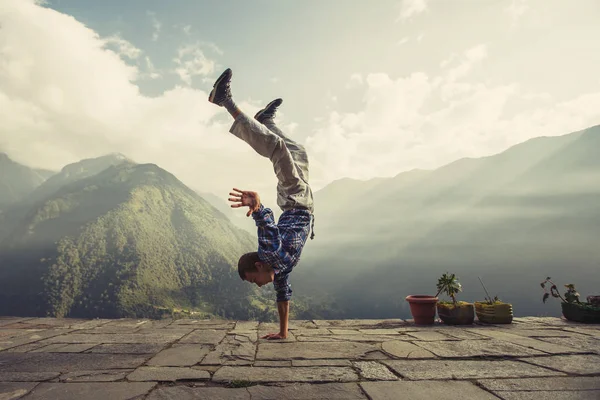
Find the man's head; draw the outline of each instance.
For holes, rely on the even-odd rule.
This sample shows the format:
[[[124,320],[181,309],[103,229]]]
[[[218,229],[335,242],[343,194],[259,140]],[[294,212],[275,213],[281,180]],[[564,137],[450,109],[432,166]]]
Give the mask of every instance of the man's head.
[[[250,252],[252,253],[247,253],[241,256],[238,262],[238,271],[241,279],[255,284],[260,287],[274,280],[274,271],[271,266],[262,262],[258,256],[258,252]]]

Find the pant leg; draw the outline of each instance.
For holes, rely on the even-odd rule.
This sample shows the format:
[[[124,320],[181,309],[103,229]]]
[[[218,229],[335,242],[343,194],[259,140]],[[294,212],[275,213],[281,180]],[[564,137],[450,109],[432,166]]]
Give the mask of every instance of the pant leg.
[[[269,119],[264,122],[265,126],[272,132],[283,139],[291,154],[296,164],[300,176],[308,185],[309,179],[309,162],[308,157],[306,151],[304,147],[285,135],[275,124],[273,120]]]
[[[299,173],[294,159],[283,138],[273,133],[266,127],[254,119],[242,113],[235,120],[230,130],[230,132],[250,145],[256,152],[264,157],[269,158],[273,165],[274,171],[278,179],[277,192],[277,203],[283,211],[294,208],[304,208],[313,211],[313,200],[311,188],[302,178]]]

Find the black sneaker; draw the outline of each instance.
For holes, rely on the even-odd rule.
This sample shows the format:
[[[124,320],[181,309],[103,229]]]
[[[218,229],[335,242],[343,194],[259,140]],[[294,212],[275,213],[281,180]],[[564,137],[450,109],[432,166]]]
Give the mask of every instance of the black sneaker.
[[[274,119],[277,108],[282,104],[283,100],[279,98],[270,102],[266,107],[259,111],[257,113],[254,117],[258,122],[262,123],[266,120],[270,119]]]
[[[213,103],[222,106],[223,102],[231,98],[230,84],[232,76],[232,72],[230,68],[227,68],[216,81],[210,94],[208,100]]]

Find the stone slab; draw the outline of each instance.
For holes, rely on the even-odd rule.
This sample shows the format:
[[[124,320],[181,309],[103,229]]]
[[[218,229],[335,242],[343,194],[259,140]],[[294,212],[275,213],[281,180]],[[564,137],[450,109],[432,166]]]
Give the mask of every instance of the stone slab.
[[[246,388],[233,388],[211,387],[197,387],[175,386],[173,387],[161,387],[151,392],[147,399],[148,400],[251,400],[250,394]]]
[[[190,368],[174,367],[140,367],[127,376],[128,381],[158,381],[162,382],[184,380],[206,380],[210,379],[210,374],[208,371]]]
[[[600,355],[600,340],[591,337],[587,337],[582,335],[567,337],[543,337],[539,339],[545,342],[552,343],[563,346],[580,349],[580,351],[590,353],[594,352]]]
[[[181,339],[178,343],[189,344],[207,344],[216,345],[222,341],[227,333],[228,332],[224,330],[206,329],[199,330],[195,330]]]
[[[479,384],[490,391],[568,391],[591,390],[600,390],[600,377],[553,377],[551,378],[532,378],[510,379],[483,379],[478,381]]]
[[[348,319],[344,320],[314,320],[315,325],[319,327],[330,328],[353,328],[362,329],[385,328],[397,328],[409,325],[407,321],[399,319],[378,320],[376,319]]]
[[[260,367],[230,366],[225,366],[214,372],[213,381],[218,382],[229,382],[239,380],[253,382],[314,382],[354,382],[358,380],[358,376],[352,368],[346,367],[294,367],[288,368],[282,367],[278,368]]]
[[[397,376],[392,373],[387,367],[377,362],[373,361],[362,361],[360,362],[355,362],[354,365],[357,369],[361,378],[367,380],[390,381],[398,380]]]
[[[585,353],[585,350],[556,344],[550,344],[547,342],[539,340],[529,337],[525,337],[508,332],[489,330],[486,332],[482,330],[477,333],[496,339],[532,349],[541,351],[545,353],[554,354]]]
[[[160,352],[167,345],[163,344],[143,343],[133,343],[129,344],[103,344],[97,345],[88,351],[91,353],[118,354],[154,354]]]
[[[360,329],[359,332],[363,334],[370,335],[401,335],[405,333],[401,332],[397,329],[390,329],[382,328],[380,329]]]
[[[412,331],[407,334],[408,336],[420,341],[441,341],[454,340],[458,340],[458,339],[447,335],[441,332],[435,331],[428,331],[422,330],[424,331]]]
[[[204,365],[251,365],[255,360],[256,347],[257,345],[245,336],[237,336],[228,335],[220,344],[216,346],[215,350],[209,352],[200,364]]]
[[[0,382],[41,382],[50,380],[57,377],[61,374],[57,372],[0,372]]]
[[[0,400],[11,400],[20,398],[30,392],[38,383],[13,382],[9,383],[0,383]]]
[[[382,343],[382,350],[391,355],[395,357],[404,358],[437,358],[434,354],[429,351],[422,348],[412,343],[404,341],[390,341]]]
[[[68,353],[80,353],[93,348],[97,344],[64,344],[57,343],[32,350],[32,352],[47,352]]]
[[[144,396],[157,384],[155,383],[140,383],[118,382],[113,382],[109,383],[42,383],[32,390],[26,399],[31,400],[79,400],[83,399],[88,400],[128,400]]]
[[[64,383],[71,382],[110,382],[119,381],[125,379],[127,375],[134,371],[130,369],[122,369],[118,370],[107,370],[85,371],[81,371],[71,372],[63,374],[59,377],[59,381]]]
[[[546,354],[538,350],[528,348],[501,340],[491,339],[490,340],[464,341],[449,341],[427,342],[418,341],[414,342],[418,346],[427,350],[440,357],[447,358],[461,358],[481,356],[509,356],[516,357],[533,355],[542,355]]]
[[[109,354],[69,353],[0,353],[0,371],[27,372],[65,372],[81,370],[103,370],[125,368],[135,368],[143,363],[147,360],[147,356],[135,355]]]
[[[315,366],[352,366],[351,360],[329,359],[325,360],[291,360],[292,366],[296,367]]]
[[[359,332],[358,334],[345,335],[337,334],[339,335],[321,336],[300,336],[296,337],[296,341],[301,342],[352,342],[375,343],[380,343],[393,340],[413,340],[409,337],[404,335],[390,335],[382,336],[384,335],[363,334]]]
[[[445,381],[434,381],[430,382],[418,381],[414,382],[406,381],[400,381],[396,382],[361,382],[360,385],[368,395],[371,400],[387,400],[403,398],[414,400],[446,400],[455,396],[459,396],[464,399],[491,400],[497,400],[497,397],[469,382]]]
[[[116,343],[141,343],[164,344],[176,341],[191,332],[191,329],[187,330],[152,331],[147,333],[101,334],[83,334],[75,333],[57,336],[48,339],[48,343],[95,343],[99,344]]]
[[[37,349],[47,346],[49,344],[42,342],[44,341],[38,341],[40,342],[35,342],[26,344],[19,346],[10,348],[3,351],[10,352],[23,353],[30,352]]]
[[[562,400],[596,400],[600,399],[600,390],[595,390],[593,391],[547,391],[525,392],[499,392],[504,400],[537,400],[541,399]]]
[[[13,338],[4,338],[0,339],[0,351],[24,345],[33,343],[38,342],[45,339],[49,340],[54,337],[63,335],[71,331],[67,330],[57,329],[47,329],[47,330],[28,332],[27,334],[18,336]]]
[[[523,359],[521,360],[532,364],[550,368],[571,374],[589,375],[590,374],[600,374],[600,355],[556,355],[551,357],[534,357]]]
[[[180,345],[176,344],[171,347],[162,351],[157,354],[147,362],[147,365],[152,366],[192,366],[201,362],[203,358],[207,355],[210,349],[208,347],[195,344],[182,344]]]
[[[389,360],[381,362],[389,367],[397,374],[405,378],[412,380],[447,379],[458,379],[507,378],[525,377],[564,376],[564,373],[559,372],[517,361],[502,360],[492,361],[466,360]]]
[[[366,396],[362,393],[357,384],[353,383],[327,383],[318,385],[302,384],[297,384],[282,386],[252,386],[247,389],[251,396],[252,400],[281,400],[279,399],[292,400],[323,399],[332,400],[366,400]]]
[[[291,360],[288,360],[284,361],[255,361],[254,366],[257,367],[289,367],[293,366]]]
[[[329,358],[340,359],[356,359],[361,357],[371,351],[379,350],[378,346],[364,343],[342,342],[331,342],[324,346],[320,343],[300,342],[295,343],[261,343],[258,348],[257,359],[264,360],[310,359],[325,359]]]
[[[259,325],[259,321],[237,321],[235,324],[235,328],[232,330],[237,331],[246,331],[257,330]]]

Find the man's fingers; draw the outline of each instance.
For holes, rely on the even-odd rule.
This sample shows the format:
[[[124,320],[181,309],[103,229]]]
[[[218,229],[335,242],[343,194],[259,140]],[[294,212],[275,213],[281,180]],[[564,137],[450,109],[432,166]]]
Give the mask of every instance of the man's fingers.
[[[235,202],[240,202],[243,200],[240,198],[231,197],[227,199],[230,201]]]
[[[243,196],[241,195],[236,193],[230,192],[229,195],[236,198],[240,198]]]
[[[244,191],[236,188],[233,188],[233,190],[242,194],[244,193]]]
[[[231,206],[232,208],[236,208],[243,207],[244,205],[240,203],[238,204],[232,204]]]

